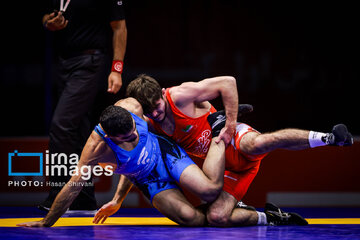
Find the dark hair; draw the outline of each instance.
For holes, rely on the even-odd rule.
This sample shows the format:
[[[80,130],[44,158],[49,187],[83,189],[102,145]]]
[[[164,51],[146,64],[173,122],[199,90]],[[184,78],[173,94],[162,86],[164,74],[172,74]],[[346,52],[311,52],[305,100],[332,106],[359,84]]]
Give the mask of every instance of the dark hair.
[[[126,90],[126,96],[135,98],[142,106],[144,114],[150,114],[156,107],[156,101],[158,101],[161,97],[162,99],[162,91],[160,86],[158,82],[153,78],[145,74],[142,74],[137,76],[137,78],[130,82]]]
[[[125,109],[119,106],[110,105],[102,113],[100,117],[100,123],[104,131],[110,136],[115,136],[119,134],[125,134],[129,133],[129,131],[133,129],[133,119],[130,113]]]

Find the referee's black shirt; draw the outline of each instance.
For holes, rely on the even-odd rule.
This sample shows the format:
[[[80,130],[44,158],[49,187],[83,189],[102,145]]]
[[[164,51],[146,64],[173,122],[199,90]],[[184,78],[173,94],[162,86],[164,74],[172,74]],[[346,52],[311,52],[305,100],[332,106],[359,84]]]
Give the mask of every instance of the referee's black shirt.
[[[71,0],[64,14],[65,19],[69,21],[67,26],[63,29],[55,32],[55,46],[60,56],[85,51],[91,49],[99,49],[108,52],[112,50],[112,30],[110,25],[110,21],[121,20],[125,18],[124,12],[123,1],[121,0]],[[60,0],[51,0],[51,4],[48,8],[48,13],[50,13],[54,10],[60,10]],[[65,4],[67,0],[64,0],[64,6]]]

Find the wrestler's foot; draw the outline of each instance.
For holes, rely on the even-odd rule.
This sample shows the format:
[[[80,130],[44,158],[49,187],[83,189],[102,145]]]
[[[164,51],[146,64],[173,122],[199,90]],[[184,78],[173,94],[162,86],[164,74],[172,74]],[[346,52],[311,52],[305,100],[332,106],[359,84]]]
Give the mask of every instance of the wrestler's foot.
[[[284,225],[308,225],[308,222],[302,217],[299,214],[295,213],[291,213],[283,212],[280,208],[275,205],[271,203],[266,203],[265,208],[265,212],[267,219],[269,225],[275,225],[273,226]]]
[[[252,206],[246,204],[242,201],[240,201],[236,204],[236,208],[240,208],[252,211],[256,211],[256,208]]]
[[[328,133],[322,140],[331,146],[351,146],[353,143],[353,138],[351,134],[352,133],[349,133],[347,128],[346,125],[342,124],[338,124],[334,126],[332,130],[332,133]]]
[[[219,111],[209,115],[207,118],[208,121],[212,129],[212,136],[215,137],[219,135],[221,130],[225,125],[226,119],[225,111],[224,110],[220,110],[222,111]],[[239,104],[238,109],[238,118],[239,118],[245,114],[253,111],[253,106],[249,104]]]

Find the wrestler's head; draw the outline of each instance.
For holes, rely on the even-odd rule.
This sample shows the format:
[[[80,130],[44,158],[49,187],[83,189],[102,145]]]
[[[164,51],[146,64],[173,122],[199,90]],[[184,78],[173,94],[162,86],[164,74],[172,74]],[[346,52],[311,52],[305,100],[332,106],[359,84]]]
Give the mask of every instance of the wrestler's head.
[[[143,109],[144,115],[154,120],[159,122],[163,121],[166,116],[166,102],[163,96],[164,92],[164,89],[162,89],[157,81],[153,78],[144,74],[140,74],[137,78],[130,82],[126,90],[126,96],[135,98],[141,104]]]
[[[137,139],[138,135],[136,129],[136,125],[134,120],[129,112],[125,109],[121,107],[112,105],[105,109],[102,113],[100,117],[100,124],[104,131],[105,131],[106,135],[105,137],[108,137],[116,143],[127,142],[131,142]]]

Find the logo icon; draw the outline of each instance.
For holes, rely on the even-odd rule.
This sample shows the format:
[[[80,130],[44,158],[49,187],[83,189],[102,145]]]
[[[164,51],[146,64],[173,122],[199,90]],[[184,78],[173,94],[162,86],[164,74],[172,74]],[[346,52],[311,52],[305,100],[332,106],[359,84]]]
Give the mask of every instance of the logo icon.
[[[188,125],[183,129],[182,130],[182,131],[187,133],[188,132],[193,128],[193,125]]]
[[[8,153],[8,175],[11,176],[42,176],[43,174],[43,153],[20,153],[16,150],[12,153]],[[26,157],[37,157],[39,158],[39,162],[40,168],[38,172],[13,172],[12,169],[12,162],[14,157],[21,157],[21,160],[26,161]]]

